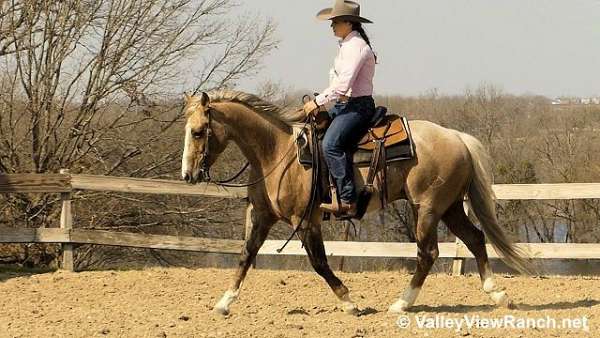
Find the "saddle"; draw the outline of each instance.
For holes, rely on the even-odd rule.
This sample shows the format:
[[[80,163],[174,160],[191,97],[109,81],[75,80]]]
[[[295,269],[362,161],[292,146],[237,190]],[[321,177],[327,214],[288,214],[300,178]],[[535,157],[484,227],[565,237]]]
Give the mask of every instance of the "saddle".
[[[373,192],[376,178],[383,208],[387,203],[386,179],[387,166],[393,162],[409,160],[415,157],[414,146],[406,118],[392,114],[388,115],[386,107],[377,107],[376,112],[370,122],[370,127],[368,131],[357,145],[353,158],[354,165],[358,167],[369,167],[368,175],[363,188],[359,193],[359,199],[357,205],[357,213],[351,218],[362,219],[365,213]],[[316,130],[312,130],[308,125],[303,129],[297,125],[294,129],[298,150],[298,159],[302,165],[313,167],[312,152],[316,151],[321,154],[320,144],[314,145],[310,142],[312,133],[316,133],[321,141],[329,124],[317,117]],[[319,176],[319,184],[323,201],[330,201],[339,205],[335,184],[329,173],[323,157],[320,155],[320,168],[324,168]],[[326,213],[325,218],[330,217]]]
[[[381,118],[358,143],[358,149],[371,151],[375,149],[376,144],[376,140],[384,139],[384,146],[387,148],[397,144],[408,140],[408,134],[402,118],[396,115],[388,115],[386,116],[382,116]]]

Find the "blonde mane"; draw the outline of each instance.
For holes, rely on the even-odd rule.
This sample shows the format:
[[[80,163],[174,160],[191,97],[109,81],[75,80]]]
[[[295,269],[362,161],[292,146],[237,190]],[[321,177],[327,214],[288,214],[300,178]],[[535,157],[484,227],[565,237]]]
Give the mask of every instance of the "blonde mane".
[[[262,99],[255,95],[239,91],[223,89],[221,90],[212,91],[206,94],[208,94],[212,102],[216,103],[223,102],[232,102],[242,104],[248,107],[257,113],[273,117],[282,122],[288,125],[299,122],[302,122],[306,117],[306,116],[301,109],[285,109]]]

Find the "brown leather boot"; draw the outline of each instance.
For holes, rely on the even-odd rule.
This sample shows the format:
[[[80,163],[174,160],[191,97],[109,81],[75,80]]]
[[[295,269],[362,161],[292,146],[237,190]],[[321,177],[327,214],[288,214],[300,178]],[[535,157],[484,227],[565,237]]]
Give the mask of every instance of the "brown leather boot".
[[[333,203],[324,203],[319,206],[322,211],[329,212],[337,216],[343,215],[352,216],[356,215],[357,207],[356,203],[348,203],[342,202],[338,205],[334,205]]]

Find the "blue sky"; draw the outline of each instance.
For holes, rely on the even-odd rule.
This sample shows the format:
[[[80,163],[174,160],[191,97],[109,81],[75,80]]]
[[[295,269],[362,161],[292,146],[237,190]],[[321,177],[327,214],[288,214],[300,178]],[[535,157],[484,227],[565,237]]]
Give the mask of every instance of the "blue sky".
[[[366,26],[379,58],[375,81],[376,94],[418,95],[435,88],[445,94],[459,94],[469,87],[474,88],[483,83],[495,84],[510,94],[539,94],[551,97],[562,95],[585,96],[600,96],[600,0],[454,0],[450,1],[432,0],[407,1],[397,0],[362,0],[362,14],[376,23]],[[329,68],[337,50],[337,40],[332,34],[327,22],[317,21],[314,16],[319,10],[332,4],[332,0],[283,1],[279,0],[242,0],[242,9],[271,17],[277,22],[281,46],[265,60],[265,68],[257,77],[240,82],[241,89],[255,91],[258,84],[268,79],[290,88],[319,90],[327,86]]]

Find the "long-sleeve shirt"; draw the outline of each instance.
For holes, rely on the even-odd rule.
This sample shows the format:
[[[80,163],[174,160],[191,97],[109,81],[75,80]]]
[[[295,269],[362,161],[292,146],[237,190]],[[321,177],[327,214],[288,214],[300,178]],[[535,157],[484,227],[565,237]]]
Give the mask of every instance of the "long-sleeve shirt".
[[[341,96],[356,97],[373,95],[373,80],[376,62],[374,54],[369,45],[365,42],[357,31],[352,31],[347,37],[340,41],[340,47],[332,69],[330,71],[330,82],[329,87],[322,91],[316,98],[316,103],[320,106],[332,101],[336,100]]]

